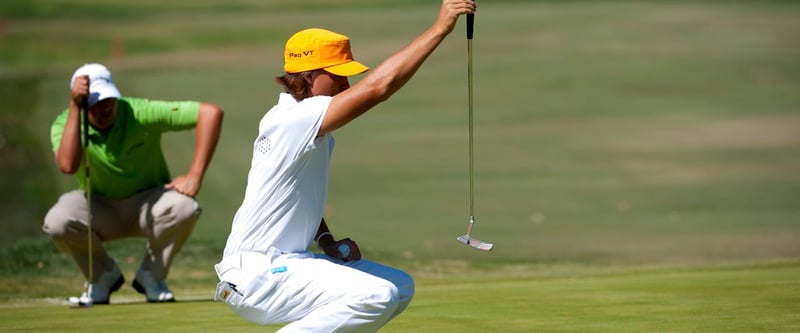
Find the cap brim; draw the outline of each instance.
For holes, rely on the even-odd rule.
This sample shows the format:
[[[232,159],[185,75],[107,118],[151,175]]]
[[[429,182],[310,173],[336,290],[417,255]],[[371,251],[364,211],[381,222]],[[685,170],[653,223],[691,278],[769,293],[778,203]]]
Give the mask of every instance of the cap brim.
[[[333,74],[341,76],[351,76],[360,74],[366,72],[370,68],[356,61],[350,61],[345,63],[328,67],[322,68],[326,71]]]
[[[101,84],[91,84],[90,89],[89,102],[90,106],[95,104],[100,101],[110,98],[120,98],[121,94],[113,83],[103,83]]]

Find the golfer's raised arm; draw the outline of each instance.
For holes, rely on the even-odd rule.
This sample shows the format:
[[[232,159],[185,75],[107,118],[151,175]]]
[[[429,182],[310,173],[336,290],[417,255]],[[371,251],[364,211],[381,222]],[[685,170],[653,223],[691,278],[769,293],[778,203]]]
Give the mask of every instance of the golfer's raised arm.
[[[336,95],[331,102],[319,131],[320,136],[343,126],[381,102],[386,100],[404,85],[412,77],[427,58],[453,29],[459,15],[474,12],[476,6],[473,0],[443,0],[438,17],[434,24],[407,46],[385,60],[354,86]]]
[[[71,96],[69,106],[69,111],[58,148],[55,152],[55,156],[56,164],[61,172],[65,174],[74,174],[78,169],[80,165],[82,156],[81,135],[81,112],[85,111],[81,107],[83,99],[87,98],[89,90],[89,80],[88,76],[84,75],[76,78],[71,87]]]

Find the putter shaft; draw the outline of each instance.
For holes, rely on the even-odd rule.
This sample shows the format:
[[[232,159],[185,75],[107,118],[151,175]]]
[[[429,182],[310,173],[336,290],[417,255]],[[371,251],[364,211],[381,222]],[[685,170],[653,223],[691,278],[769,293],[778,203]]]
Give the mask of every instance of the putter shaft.
[[[484,242],[471,237],[472,229],[475,221],[474,214],[474,127],[473,104],[473,76],[472,45],[474,14],[468,14],[467,19],[467,56],[468,90],[468,134],[469,186],[469,222],[466,234],[458,237],[457,240],[467,245],[480,250],[489,251],[493,248],[493,243]]]
[[[473,76],[472,53],[472,38],[467,39],[468,85],[468,126],[469,174],[469,207],[470,221],[469,228],[470,232],[474,221],[474,137],[473,94]]]
[[[83,115],[83,151],[84,159],[85,181],[85,194],[87,202],[87,243],[88,267],[88,282],[86,290],[86,294],[89,299],[89,303],[81,303],[80,306],[84,307],[88,307],[92,306],[90,290],[90,286],[93,282],[94,273],[93,272],[94,267],[93,262],[93,247],[92,240],[93,236],[92,225],[92,208],[90,171],[89,142],[89,114],[88,96],[82,101]]]

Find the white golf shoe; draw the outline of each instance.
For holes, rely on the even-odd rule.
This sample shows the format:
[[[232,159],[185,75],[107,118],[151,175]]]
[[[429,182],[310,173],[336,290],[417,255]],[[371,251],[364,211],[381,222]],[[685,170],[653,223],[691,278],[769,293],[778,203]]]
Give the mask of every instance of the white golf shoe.
[[[166,302],[174,302],[175,300],[173,293],[169,289],[165,281],[156,279],[151,272],[147,271],[138,270],[135,278],[132,284],[133,288],[138,292],[145,295],[147,302],[155,303]]]
[[[110,298],[110,294],[120,289],[120,288],[124,282],[124,278],[122,275],[118,266],[114,264],[111,270],[102,273],[96,283],[91,284],[87,282],[85,285],[86,289],[80,297],[70,297],[66,299],[71,305],[78,306],[90,306],[94,304],[109,304]]]

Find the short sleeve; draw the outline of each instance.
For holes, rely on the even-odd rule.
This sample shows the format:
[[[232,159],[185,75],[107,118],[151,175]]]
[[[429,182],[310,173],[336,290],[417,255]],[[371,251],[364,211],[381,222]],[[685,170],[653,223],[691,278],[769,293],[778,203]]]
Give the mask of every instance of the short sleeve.
[[[282,134],[279,136],[283,143],[291,147],[295,147],[290,149],[296,151],[289,156],[296,156],[315,148],[315,140],[317,136],[326,112],[332,98],[327,96],[316,96],[304,100],[297,104],[297,107],[283,112],[281,116],[280,127],[277,131]]]
[[[133,98],[127,100],[131,107],[137,120],[144,125],[154,125],[158,127],[163,131],[177,131],[190,129],[195,127],[198,119],[200,103],[195,101],[167,101]]]
[[[51,137],[52,149],[55,153],[60,145],[63,134],[64,128],[66,124],[67,114],[68,116],[68,110],[65,110],[57,117],[51,126]]]

